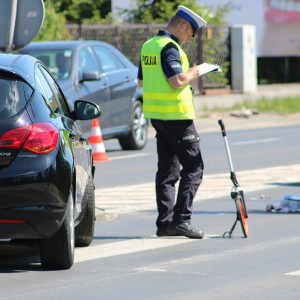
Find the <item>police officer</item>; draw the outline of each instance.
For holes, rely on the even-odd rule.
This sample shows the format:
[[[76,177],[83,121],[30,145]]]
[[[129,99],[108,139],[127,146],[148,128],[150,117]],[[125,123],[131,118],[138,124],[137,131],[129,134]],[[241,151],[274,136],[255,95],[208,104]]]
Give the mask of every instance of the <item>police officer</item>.
[[[170,21],[166,30],[160,30],[157,35],[144,43],[141,50],[141,60],[138,75],[139,84],[143,89],[143,106],[145,117],[151,119],[152,124],[156,131],[158,162],[158,167],[156,175],[156,196],[158,215],[156,222],[157,228],[156,236],[183,236],[202,239],[204,235],[202,231],[194,229],[191,225],[191,217],[193,209],[193,200],[202,180],[203,172],[203,163],[200,148],[200,140],[193,121],[195,115],[190,82],[199,76],[199,70],[197,66],[189,67],[189,61],[181,46],[194,36],[197,30],[206,24],[202,18],[189,9],[180,5],[176,14]],[[175,185],[179,181],[176,200],[176,189]]]

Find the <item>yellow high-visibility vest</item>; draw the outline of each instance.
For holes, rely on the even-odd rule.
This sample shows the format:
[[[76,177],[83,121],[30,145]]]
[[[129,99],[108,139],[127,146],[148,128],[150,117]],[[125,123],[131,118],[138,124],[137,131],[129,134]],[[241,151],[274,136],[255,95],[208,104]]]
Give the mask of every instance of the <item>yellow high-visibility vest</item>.
[[[194,119],[195,115],[191,86],[187,85],[184,87],[175,89],[169,84],[168,80],[163,71],[161,63],[161,51],[165,45],[171,42],[175,44],[178,48],[183,72],[187,72],[189,68],[189,64],[187,56],[178,43],[167,37],[161,36],[156,36],[144,43],[141,52],[141,61],[143,76],[143,110],[146,118],[165,120],[171,120]]]

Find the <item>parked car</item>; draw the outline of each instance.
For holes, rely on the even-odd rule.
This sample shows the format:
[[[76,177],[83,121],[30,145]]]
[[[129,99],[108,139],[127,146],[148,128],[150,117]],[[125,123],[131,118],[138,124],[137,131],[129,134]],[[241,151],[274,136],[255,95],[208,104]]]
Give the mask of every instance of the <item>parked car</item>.
[[[73,265],[75,246],[87,246],[92,242],[94,229],[95,209],[94,187],[93,178],[95,168],[93,163],[91,146],[76,121],[96,118],[100,117],[100,109],[96,104],[81,100],[75,101],[73,111],[69,109],[64,94],[51,74],[43,64],[31,56],[27,55],[0,54],[0,233],[0,239],[21,240],[39,242],[41,264],[46,268],[68,269]]]
[[[65,94],[71,109],[75,101],[79,99],[85,99],[94,102],[100,106],[102,112],[100,121],[101,132],[104,139],[117,138],[123,150],[133,150],[142,149],[145,145],[147,141],[147,134],[148,122],[144,117],[142,106],[142,89],[137,86],[137,67],[126,57],[121,52],[111,45],[107,43],[99,41],[84,41],[64,41],[34,42],[19,51],[23,53],[29,54],[44,62],[58,82]],[[91,126],[90,122],[84,122],[81,125],[85,133],[89,136],[91,130]]]

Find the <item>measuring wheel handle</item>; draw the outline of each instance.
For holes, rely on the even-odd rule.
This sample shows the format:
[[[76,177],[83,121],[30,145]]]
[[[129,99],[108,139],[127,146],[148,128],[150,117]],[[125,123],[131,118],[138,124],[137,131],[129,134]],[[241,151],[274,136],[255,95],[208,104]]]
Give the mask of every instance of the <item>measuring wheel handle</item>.
[[[224,123],[222,119],[218,120],[218,122],[220,126],[223,138],[224,138],[224,142],[228,160],[230,169],[230,178],[233,184],[233,187],[231,193],[231,198],[234,200],[236,208],[236,219],[230,230],[225,232],[223,236],[224,237],[228,234],[229,237],[231,237],[234,229],[238,221],[240,222],[242,228],[243,234],[245,238],[248,237],[248,230],[247,217],[248,219],[247,211],[245,203],[243,191],[240,190],[240,186],[236,177],[234,170],[229,146],[228,142]]]
[[[218,120],[218,122],[219,126],[220,124],[221,130],[223,137],[226,136],[226,132],[224,123],[222,119]]]

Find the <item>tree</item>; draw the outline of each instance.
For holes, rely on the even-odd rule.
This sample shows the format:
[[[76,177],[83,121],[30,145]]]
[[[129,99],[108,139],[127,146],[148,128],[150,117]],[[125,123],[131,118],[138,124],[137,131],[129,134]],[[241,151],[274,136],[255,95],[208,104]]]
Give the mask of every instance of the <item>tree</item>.
[[[88,24],[107,23],[111,21],[111,0],[56,0],[54,4],[53,4],[56,11],[57,12],[63,13],[68,23],[84,24]],[[45,0],[48,1],[54,1],[52,0]]]
[[[133,23],[167,23],[176,12],[179,5],[183,5],[189,8],[198,14],[206,20],[209,24],[214,25],[225,25],[225,16],[229,10],[228,6],[219,6],[215,13],[209,8],[205,6],[198,5],[196,0],[135,0],[135,8],[131,9],[127,9],[124,11],[128,16],[128,22]]]
[[[51,1],[46,1],[45,4],[45,16],[43,24],[41,29],[39,33],[34,40],[39,41],[60,40],[69,38],[68,37],[68,32],[65,28],[66,21],[64,15],[61,13],[57,13],[55,10],[54,6]]]

